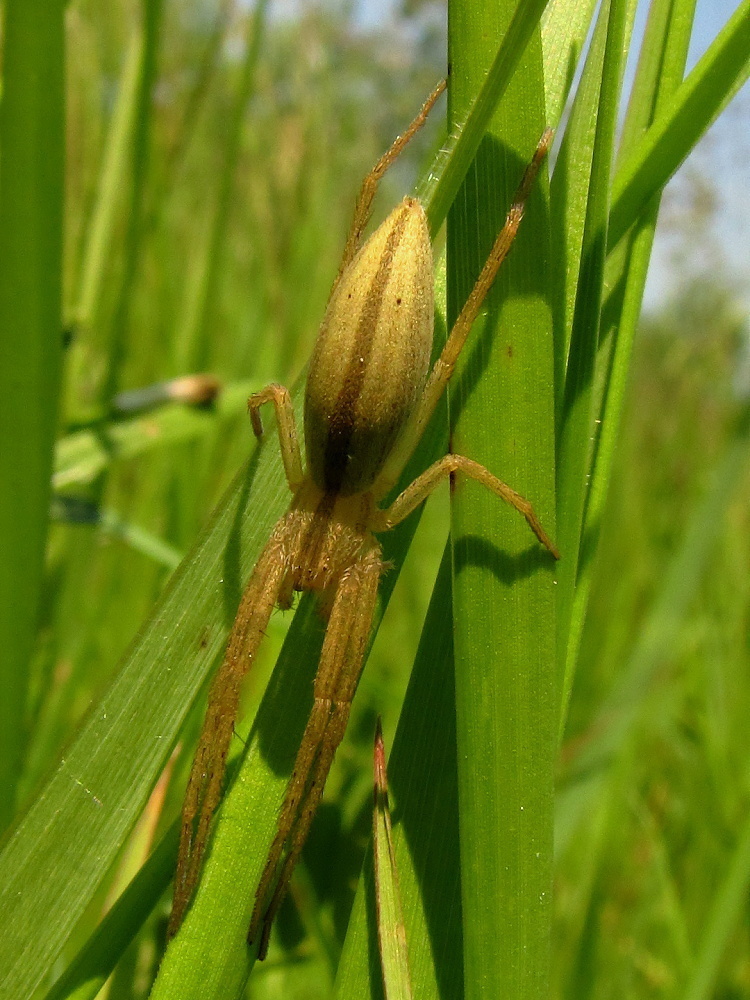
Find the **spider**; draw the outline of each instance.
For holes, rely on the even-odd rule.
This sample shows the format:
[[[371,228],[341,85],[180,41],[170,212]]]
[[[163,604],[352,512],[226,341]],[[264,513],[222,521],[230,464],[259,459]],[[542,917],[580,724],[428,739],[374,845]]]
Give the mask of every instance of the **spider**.
[[[222,664],[210,688],[208,707],[186,790],[169,936],[178,930],[199,878],[213,814],[218,802],[243,679],[254,659],[273,608],[290,609],[295,591],[314,591],[327,627],[314,684],[314,702],[288,783],[275,835],[256,893],[247,942],[258,944],[258,958],[266,956],[270,930],[308,833],[337,747],[344,735],[371,628],[380,578],[386,568],[377,536],[405,520],[445,478],[459,472],[483,484],[521,513],[538,539],[558,559],[558,554],[529,502],[479,464],[466,457],[448,453],[414,480],[387,508],[379,505],[397,482],[441,396],[484,299],[516,235],[530,189],[551,142],[552,131],[545,132],[522,179],[504,225],[432,371],[428,375],[433,333],[433,264],[430,238],[423,206],[416,198],[406,197],[362,246],[362,238],[379,180],[423,122],[446,85],[443,81],[431,94],[406,132],[396,140],[363,181],[341,263],[313,352],[307,380],[304,411],[306,466],[304,470],[290,393],[274,383],[249,398],[248,409],[256,437],[263,435],[259,409],[268,402],[274,407],[284,468],[293,501],[275,526],[244,591]]]

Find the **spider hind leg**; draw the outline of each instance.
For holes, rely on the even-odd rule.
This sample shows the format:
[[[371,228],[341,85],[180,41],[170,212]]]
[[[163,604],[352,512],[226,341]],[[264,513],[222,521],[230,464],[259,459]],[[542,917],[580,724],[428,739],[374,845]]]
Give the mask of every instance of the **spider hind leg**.
[[[378,584],[383,567],[379,546],[374,541],[343,575],[335,594],[314,686],[314,703],[288,784],[276,834],[257,889],[255,905],[248,933],[248,942],[252,944],[259,939],[258,956],[261,961],[266,955],[272,922],[286,893],[290,878],[310,829],[334,755],[344,735],[352,701],[360,675],[377,599]]]
[[[235,622],[229,638],[223,662],[210,688],[207,711],[191,770],[184,802],[172,909],[168,927],[168,938],[174,936],[181,924],[198,881],[209,836],[211,820],[220,798],[227,756],[238,711],[242,681],[252,663],[264,635],[267,624],[288,570],[292,549],[285,520],[281,519],[261,554],[242,597]]]

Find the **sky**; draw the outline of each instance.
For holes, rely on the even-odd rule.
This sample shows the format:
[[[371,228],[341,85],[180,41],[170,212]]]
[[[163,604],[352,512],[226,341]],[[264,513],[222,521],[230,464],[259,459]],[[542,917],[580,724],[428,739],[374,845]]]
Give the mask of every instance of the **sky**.
[[[644,306],[647,311],[657,310],[680,287],[680,283],[698,277],[709,277],[713,273],[737,288],[737,294],[744,308],[750,313],[750,130],[750,85],[746,84],[731,104],[715,123],[667,187],[663,202],[661,225],[658,229],[646,291]],[[687,268],[672,261],[676,243],[668,231],[667,218],[680,213],[679,199],[690,186],[687,182],[690,177],[696,177],[712,191],[716,200],[715,220],[705,235],[706,245],[697,241]],[[738,6],[737,0],[698,0],[687,70],[693,67]]]

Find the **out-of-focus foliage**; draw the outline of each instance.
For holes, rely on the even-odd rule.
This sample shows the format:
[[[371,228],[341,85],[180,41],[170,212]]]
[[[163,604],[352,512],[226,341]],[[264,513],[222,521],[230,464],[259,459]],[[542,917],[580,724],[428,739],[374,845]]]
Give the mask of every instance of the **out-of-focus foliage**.
[[[39,633],[30,673],[28,715],[20,721],[27,750],[18,788],[19,817],[58,762],[168,582],[167,565],[189,549],[250,449],[243,393],[272,379],[290,384],[300,377],[328,296],[359,181],[444,71],[443,15],[432,3],[408,2],[395,24],[367,29],[348,7],[251,8],[231,0],[177,0],[149,5],[144,34],[139,3],[72,0],[67,6],[67,154],[63,282],[66,355],[58,466],[73,471],[61,489],[49,541]],[[747,453],[750,386],[750,327],[735,290],[719,273],[687,284],[644,323],[639,337],[559,765],[553,976],[555,997],[750,997],[750,945],[744,901],[750,879],[750,669],[750,519]],[[447,495],[428,504],[364,674],[352,719],[265,965],[255,969],[247,996],[330,997],[370,829],[372,731],[380,712],[390,746],[447,530]],[[160,787],[51,971],[45,966],[39,998],[83,946],[115,947],[115,930],[99,943],[90,933],[176,817],[202,702],[188,720],[168,785]],[[157,416],[112,414],[110,391],[131,389],[196,371],[212,372],[226,387],[219,403],[190,413],[175,402]],[[111,999],[147,997],[162,951],[168,892],[123,933],[134,938],[106,988]],[[442,137],[433,121],[385,180],[375,215],[410,188]],[[246,693],[249,710],[257,704],[292,616],[275,613]],[[142,880],[160,888],[172,870],[174,845],[169,834]],[[676,247],[696,239],[696,215],[673,215]],[[709,221],[719,177],[702,176],[699,217]],[[93,997],[101,983],[94,971],[76,997]]]
[[[748,346],[748,318],[718,274],[686,289],[667,309],[644,320],[636,350],[626,419],[615,473],[561,764],[558,826],[556,958],[558,995],[685,996],[685,984],[699,976],[717,899],[727,878],[747,884],[748,774],[750,688],[748,684],[750,604],[747,577],[750,531],[747,418],[750,386],[737,380]],[[716,993],[693,995],[746,996],[750,987],[750,955],[741,907],[733,915]],[[616,759],[598,767],[596,748],[616,732]],[[643,638],[655,624],[653,655],[644,669]],[[669,576],[676,567],[689,589],[684,604]]]

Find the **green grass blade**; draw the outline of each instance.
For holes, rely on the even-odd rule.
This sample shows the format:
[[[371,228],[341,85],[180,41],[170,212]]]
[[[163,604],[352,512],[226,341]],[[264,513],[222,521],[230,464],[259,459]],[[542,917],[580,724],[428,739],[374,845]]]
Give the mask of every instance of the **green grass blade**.
[[[219,287],[237,164],[240,151],[246,112],[254,87],[259,54],[265,26],[267,0],[260,0],[252,17],[247,20],[247,36],[245,40],[245,55],[231,114],[216,198],[216,204],[205,249],[205,254],[195,303],[190,311],[185,332],[179,337],[180,351],[177,367],[179,371],[203,370],[210,362],[210,327]]]
[[[422,1000],[459,1000],[463,995],[463,975],[455,725],[455,705],[451,603],[451,551],[447,546],[424,625],[389,762],[389,784],[394,800],[394,843],[401,890],[412,977]],[[377,1000],[382,996],[374,914],[374,884],[372,858],[368,853],[352,912],[336,981],[336,996],[344,1000],[355,996]]]
[[[234,0],[220,0],[208,35],[197,63],[198,68],[182,109],[179,125],[169,147],[163,168],[151,194],[150,222],[154,226],[158,225],[165,210],[170,202],[170,192],[180,187],[181,176],[189,151],[197,139],[198,127],[204,107],[217,75],[234,5]]]
[[[183,929],[166,956],[153,995],[160,1000],[176,997],[229,997],[241,988],[253,960],[246,947],[245,937],[252,907],[252,893],[247,889],[257,883],[263,858],[274,831],[277,815],[306,714],[306,707],[275,700],[270,693],[256,718],[255,734],[282,732],[271,756],[277,759],[276,767],[269,767],[268,753],[258,753],[254,743],[238,780],[224,802],[204,876]],[[291,630],[277,668],[283,681],[274,679],[271,688],[293,686],[297,691],[306,689],[300,664],[315,664],[321,638],[311,618],[305,627],[302,615]],[[403,480],[407,482],[445,447],[434,442],[446,438],[438,429],[434,430],[432,442],[425,440]],[[398,564],[402,557],[398,540],[387,537],[387,558]],[[243,860],[244,884],[238,882],[237,859],[254,858],[251,868]],[[383,592],[386,600],[393,580],[391,574],[385,577]],[[210,969],[210,974],[202,978],[199,988],[195,984],[199,969]]]
[[[465,999],[508,996],[520,999],[548,996],[552,830],[552,770],[554,739],[554,613],[552,559],[536,544],[522,520],[483,489],[459,478],[454,488],[452,525],[458,764]],[[532,500],[543,523],[554,538],[554,453],[551,318],[548,307],[549,230],[541,179],[532,195],[519,237],[487,300],[485,321],[478,323],[450,388],[452,451],[474,458]],[[540,37],[538,31],[529,44],[448,218],[448,261],[449,314],[453,316],[465,299],[503,221],[510,199],[546,122]],[[452,66],[451,117],[459,121],[482,82],[494,48],[511,18],[514,4],[478,6],[458,1],[449,5],[449,58]]]
[[[606,4],[600,9],[591,43],[556,162],[551,184],[551,212],[556,252],[552,263],[554,287],[556,424],[560,425],[563,397],[584,244],[584,235],[590,190],[593,155],[609,21],[609,8]],[[635,13],[635,3],[630,3],[629,18]]]
[[[584,46],[596,5],[596,0],[550,0],[542,19],[542,43],[545,72],[545,99],[548,125],[556,127],[560,121]]]
[[[618,164],[625,160],[646,132],[659,112],[668,102],[683,80],[692,31],[697,0],[659,0],[651,5],[629,100],[618,153]]]
[[[198,889],[180,932],[168,948],[151,995],[153,1000],[226,1000],[240,994],[255,961],[255,953],[247,947],[246,938],[254,901],[254,888],[258,884],[296,754],[311,707],[313,682],[323,636],[323,627],[311,598],[304,599],[292,622],[270,682],[257,713],[237,779],[224,797]],[[416,525],[416,518],[411,518],[383,537],[384,559],[394,567],[383,579],[374,628],[379,624]],[[404,482],[413,479],[419,469],[445,450],[444,410],[442,423],[436,418],[404,475]]]
[[[187,712],[224,643],[241,590],[274,521],[288,501],[279,458],[268,445],[255,453],[249,466],[242,470],[193,550],[174,575],[153,616],[134,643],[110,689],[92,710],[82,731],[0,854],[0,908],[5,926],[0,942],[0,992],[23,1000],[50,971],[55,958],[106,873],[144,805],[152,785],[166,761]]]
[[[602,324],[602,348],[597,364],[600,374],[599,381],[607,380],[603,401],[597,403],[599,432],[585,513],[583,535],[585,542],[578,571],[567,638],[563,679],[563,704],[560,733],[564,731],[569,696],[575,672],[592,580],[594,561],[619,434],[629,377],[633,345],[638,325],[660,200],[658,195],[650,205],[628,240],[617,247],[607,262],[605,284],[611,290],[603,307]],[[682,80],[692,27],[695,0],[664,0],[652,4],[621,143],[620,157],[624,156],[646,130],[659,106],[664,104]]]
[[[188,710],[223,645],[241,590],[274,520],[280,515],[288,498],[275,442],[270,441],[254,456],[248,469],[241,473],[196,546],[175,575],[154,614],[134,644],[108,694],[95,708],[60,768],[32,806],[0,858],[2,909],[10,930],[0,943],[1,984],[21,999],[42,980],[100,882],[141,809]],[[437,427],[410,469],[412,474],[445,450],[445,433]],[[289,646],[293,662],[315,662],[316,627],[303,640]],[[273,823],[275,812],[262,778],[256,784],[261,805]],[[283,745],[292,753],[296,734],[290,730]],[[84,815],[78,795],[93,812]],[[278,787],[278,775],[270,775],[271,787]],[[273,725],[283,728],[283,712]],[[237,962],[230,949],[227,962]]]
[[[123,953],[154,908],[173,877],[179,837],[179,825],[176,821],[163,837],[145,864],[105,916],[85,945],[46,995],[44,1000],[93,1000],[112,972]]]
[[[715,40],[660,114],[641,142],[618,171],[614,181],[609,229],[609,246],[614,247],[633,223],[651,197],[663,187],[725,105],[731,95],[750,75],[750,0],[743,0]]]
[[[129,164],[128,154],[136,117],[139,74],[143,56],[143,36],[141,30],[135,30],[131,35],[126,52],[118,90],[118,96],[108,133],[95,204],[89,224],[81,268],[80,287],[74,315],[75,322],[87,329],[93,326],[97,319],[99,303],[114,234],[115,221],[121,193],[126,183]]]
[[[563,672],[578,567],[593,422],[593,382],[597,351],[607,237],[610,183],[628,16],[628,0],[614,0],[601,8],[600,18],[607,14],[607,34],[598,100],[594,106],[596,123],[579,270],[564,386],[560,406],[557,454],[558,545],[562,555],[557,596],[559,679],[564,707],[568,690]]]
[[[506,90],[546,7],[548,0],[519,0],[495,53],[470,105],[464,107],[464,118],[453,122],[451,137],[439,154],[427,175],[428,181],[420,187],[419,196],[428,206],[427,213],[433,237],[440,228],[474,158],[498,104]],[[452,65],[451,74],[455,73],[456,67]]]
[[[724,880],[718,887],[713,904],[708,911],[703,937],[696,958],[694,971],[684,995],[684,1000],[708,1000],[715,995],[715,984],[721,961],[732,935],[746,910],[747,894],[750,887],[750,818],[747,818],[741,831]]]
[[[106,375],[101,385],[100,401],[105,406],[120,388],[123,365],[126,357],[133,292],[143,254],[142,237],[146,186],[150,159],[153,110],[153,94],[157,72],[157,61],[164,0],[142,0],[140,15],[142,19],[142,41],[138,71],[133,125],[130,170],[130,188],[126,216],[127,220],[124,241],[124,260],[115,309],[110,330]]]
[[[29,666],[38,622],[48,518],[49,486],[56,426],[61,364],[61,275],[64,156],[64,4],[29,4],[22,0],[9,0],[4,6],[2,103],[0,107],[0,299],[0,544],[0,759],[0,832],[6,828],[14,813],[17,785],[25,751]]]
[[[379,953],[381,962],[385,1000],[412,1000],[413,996],[408,954],[408,938],[405,929],[399,877],[394,844],[389,800],[385,750],[379,718],[378,720],[374,750],[374,798],[372,847]]]
[[[424,624],[389,761],[389,785],[395,796],[394,843],[402,896],[410,963],[421,997],[443,999],[463,996],[463,969],[460,902],[457,779],[456,775],[451,576],[451,549],[446,546]],[[374,877],[372,859],[368,853],[350,917],[336,981],[336,995],[342,998],[355,996],[382,998],[374,919]],[[445,294],[445,267],[441,267],[436,282],[436,300],[444,312]],[[447,414],[441,414],[441,424],[447,424]]]
[[[180,404],[168,404],[151,413],[126,420],[101,423],[94,428],[75,431],[59,440],[56,448],[53,481],[54,488],[59,491],[78,484],[90,483],[113,463],[143,456],[152,451],[199,439],[212,433],[245,412],[247,399],[250,393],[260,388],[258,382],[254,380],[226,386],[211,409],[190,408]]]

